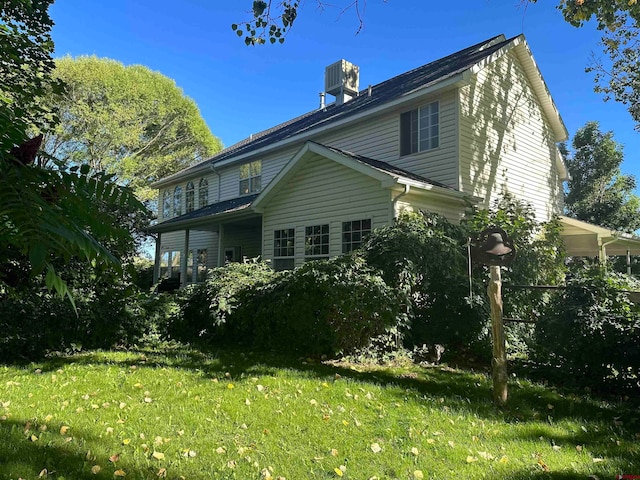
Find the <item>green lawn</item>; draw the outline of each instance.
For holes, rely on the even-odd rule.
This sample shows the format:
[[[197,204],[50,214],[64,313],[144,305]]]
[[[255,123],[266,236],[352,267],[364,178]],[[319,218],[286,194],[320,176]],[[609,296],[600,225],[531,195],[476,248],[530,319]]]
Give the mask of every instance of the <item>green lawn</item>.
[[[638,404],[608,402],[566,392],[561,393],[514,378],[510,381],[510,405],[502,411],[491,404],[491,381],[483,374],[443,367],[371,368],[285,359],[275,356],[229,352],[207,355],[179,348],[158,352],[91,352],[53,359],[26,367],[0,366],[0,478],[110,479],[122,476],[127,479],[177,478],[194,479],[365,479],[469,479],[588,478],[613,479],[616,474],[640,474],[640,428]]]

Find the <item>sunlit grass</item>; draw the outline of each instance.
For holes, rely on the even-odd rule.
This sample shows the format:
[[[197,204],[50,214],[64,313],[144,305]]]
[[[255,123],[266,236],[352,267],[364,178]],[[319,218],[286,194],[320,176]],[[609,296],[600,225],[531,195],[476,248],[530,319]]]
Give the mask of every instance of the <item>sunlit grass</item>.
[[[640,474],[640,442],[637,404],[607,402],[569,393],[560,393],[512,378],[509,407],[502,411],[491,404],[491,384],[486,375],[443,367],[401,367],[380,369],[279,358],[275,356],[229,352],[207,355],[181,348],[161,352],[95,352],[57,358],[29,367],[0,366],[0,478],[29,479],[38,477],[76,479],[138,478],[237,479],[285,478],[290,480],[344,478],[358,479],[543,478],[613,478],[617,473]]]

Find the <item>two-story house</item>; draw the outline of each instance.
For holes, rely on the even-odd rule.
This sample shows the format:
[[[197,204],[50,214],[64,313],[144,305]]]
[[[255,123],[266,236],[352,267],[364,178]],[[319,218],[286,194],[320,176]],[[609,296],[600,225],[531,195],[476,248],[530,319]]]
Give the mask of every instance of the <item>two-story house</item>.
[[[156,278],[179,275],[183,284],[204,280],[206,269],[243,258],[261,256],[277,269],[290,269],[309,260],[339,255],[357,248],[368,231],[391,223],[404,208],[421,209],[441,213],[453,221],[459,220],[469,200],[485,207],[505,190],[531,203],[540,222],[563,212],[563,182],[569,176],[555,142],[567,140],[567,132],[523,35],[508,39],[500,35],[375,85],[360,90],[358,68],[343,60],[325,69],[325,93],[335,96],[335,102],[325,105],[323,95],[318,109],[252,136],[224,150],[208,160],[154,183],[159,190],[159,222],[150,229],[158,234],[156,253]]]

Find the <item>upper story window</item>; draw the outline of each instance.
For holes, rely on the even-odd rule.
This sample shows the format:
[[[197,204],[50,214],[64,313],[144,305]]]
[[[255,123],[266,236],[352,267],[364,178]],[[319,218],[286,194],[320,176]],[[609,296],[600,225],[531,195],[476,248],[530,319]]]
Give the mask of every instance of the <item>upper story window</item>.
[[[400,115],[400,156],[437,148],[439,145],[439,102],[436,101]]]
[[[325,257],[329,255],[329,224],[325,224],[319,225],[305,227],[305,257]]]
[[[174,216],[180,216],[182,212],[182,189],[180,186],[176,186],[174,191],[173,206]]]
[[[239,194],[243,195],[260,192],[261,188],[261,161],[255,161],[240,166],[240,173]]]
[[[163,194],[162,205],[162,217],[165,219],[169,218],[171,214],[171,195],[169,191],[170,190],[165,190]]]
[[[185,196],[185,205],[186,213],[192,212],[195,207],[195,197],[194,186],[193,182],[188,182],[186,187]]]
[[[361,220],[342,222],[342,252],[347,253],[357,249],[361,245],[363,240],[371,231],[371,219],[363,219]]]
[[[201,208],[207,205],[208,205],[208,182],[206,178],[202,178],[199,183],[199,208]]]

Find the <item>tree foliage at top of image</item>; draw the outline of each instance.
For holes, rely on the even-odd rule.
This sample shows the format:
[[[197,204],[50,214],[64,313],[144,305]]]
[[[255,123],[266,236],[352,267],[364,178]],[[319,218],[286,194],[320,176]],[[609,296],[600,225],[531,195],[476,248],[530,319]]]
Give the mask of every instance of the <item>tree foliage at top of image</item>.
[[[612,132],[601,133],[598,122],[588,122],[585,126],[578,130],[573,138],[571,155],[567,155],[566,146],[561,147],[565,150],[567,166],[572,178],[568,183],[568,190],[565,200],[565,204],[568,214],[580,220],[617,230],[630,233],[640,228],[640,199],[634,193],[636,181],[632,175],[621,174],[620,166],[624,158],[622,147],[614,140]]]
[[[45,135],[45,155],[38,158],[40,166],[47,166],[53,157],[67,165],[89,164],[92,172],[104,171],[114,175],[118,183],[132,187],[139,199],[146,201],[153,199],[156,194],[148,187],[152,182],[172,174],[208,157],[221,149],[221,141],[211,133],[194,101],[186,96],[173,80],[142,65],[126,66],[117,61],[93,56],[84,56],[76,58],[66,57],[56,60],[55,76],[66,84],[65,94],[50,97],[51,107],[59,111],[60,123]]]
[[[60,92],[61,86],[50,75],[55,66],[51,56],[54,46],[49,32],[53,24],[47,9],[53,0],[6,0],[0,6],[0,83],[0,155],[5,155],[14,147],[21,144],[26,138],[26,130],[33,126],[45,128],[55,119],[52,113],[39,99],[48,91]]]
[[[605,62],[602,58],[594,56],[586,71],[595,73],[595,91],[604,94],[605,100],[613,99],[627,106],[628,110],[636,124],[636,130],[640,130],[640,5],[637,0],[560,0],[558,7],[567,22],[576,27],[582,27],[587,21],[595,20],[598,29],[602,31],[601,40],[604,54],[609,59]],[[538,0],[529,0],[534,3]]]
[[[91,173],[89,167],[76,165],[70,168],[45,169],[33,164],[43,139],[40,135],[30,138],[34,131],[48,131],[57,120],[44,100],[46,95],[55,95],[62,91],[62,83],[52,77],[54,63],[52,58],[53,46],[50,33],[53,23],[47,13],[51,0],[11,0],[0,3],[0,265],[0,297],[4,297],[27,279],[37,277],[50,289],[73,300],[66,282],[59,275],[54,264],[76,258],[93,267],[104,265],[119,268],[120,261],[106,245],[110,242],[127,243],[131,232],[117,224],[113,213],[124,207],[130,211],[144,211],[143,205],[138,202],[129,189],[115,184],[110,176],[102,173]]]

